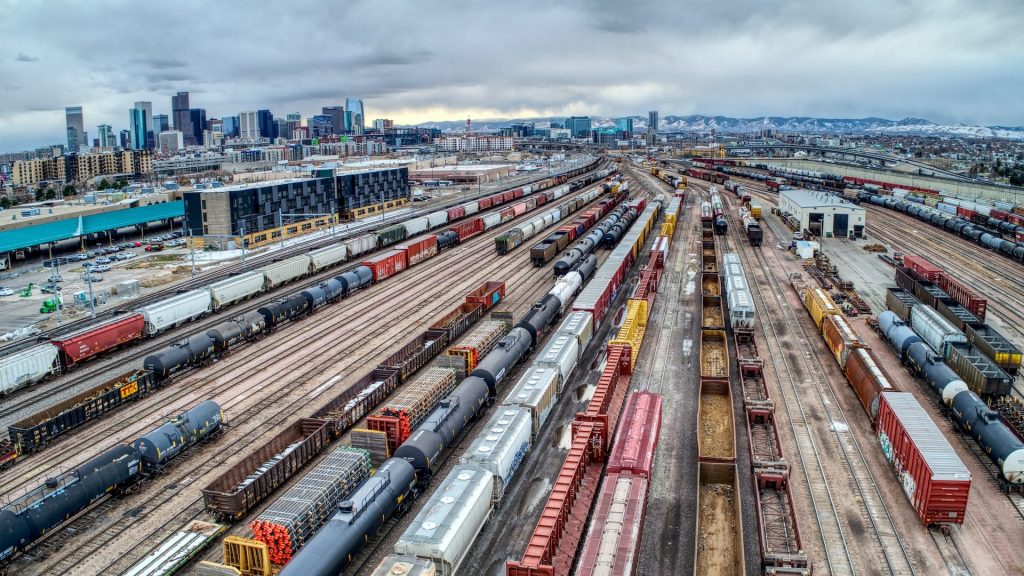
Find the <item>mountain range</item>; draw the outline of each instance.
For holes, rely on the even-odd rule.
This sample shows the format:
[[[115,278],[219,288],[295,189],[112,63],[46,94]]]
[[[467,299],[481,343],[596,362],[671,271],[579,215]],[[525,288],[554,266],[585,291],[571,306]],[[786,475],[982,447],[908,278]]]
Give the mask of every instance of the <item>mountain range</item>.
[[[730,133],[753,133],[769,128],[777,131],[822,134],[888,134],[968,137],[973,138],[994,138],[1024,140],[1024,127],[952,125],[944,125],[918,118],[907,118],[895,120],[874,117],[855,119],[844,119],[801,117],[772,117],[738,118],[719,116],[690,115],[684,116],[670,115],[659,119],[659,132],[706,132],[712,130]],[[533,123],[539,127],[545,127],[551,122],[562,122],[565,117],[537,117],[531,118],[473,120],[473,132],[496,132],[515,123]],[[446,133],[457,133],[465,131],[465,121],[420,122],[417,127],[438,129]],[[591,116],[593,128],[615,127],[614,119]],[[646,130],[648,118],[641,116],[632,116],[634,132]]]

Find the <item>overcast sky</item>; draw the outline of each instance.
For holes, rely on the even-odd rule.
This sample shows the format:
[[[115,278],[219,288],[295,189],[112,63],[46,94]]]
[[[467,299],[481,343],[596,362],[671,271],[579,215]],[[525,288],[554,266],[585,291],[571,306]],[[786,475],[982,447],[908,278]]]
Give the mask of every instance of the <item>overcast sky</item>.
[[[269,107],[277,116],[296,111],[306,116],[351,96],[364,98],[368,122],[383,116],[405,124],[433,120],[585,114],[616,116],[647,113],[743,116],[920,117],[943,123],[1024,125],[1024,4],[1019,0],[946,1],[942,0],[772,1],[763,0],[655,1],[409,1],[271,2],[0,0],[0,152],[64,142],[64,107],[82,105],[89,139],[96,137],[98,124],[111,124],[116,132],[127,127],[128,109],[138,100],[152,101],[154,113],[170,113],[170,97],[179,90],[191,92],[191,106],[205,108],[209,118]]]

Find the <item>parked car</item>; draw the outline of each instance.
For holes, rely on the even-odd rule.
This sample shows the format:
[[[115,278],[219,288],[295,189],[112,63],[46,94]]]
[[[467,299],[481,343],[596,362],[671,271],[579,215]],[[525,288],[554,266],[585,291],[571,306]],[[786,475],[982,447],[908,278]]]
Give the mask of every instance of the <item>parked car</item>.
[[[158,252],[163,250],[163,245],[158,243],[154,243],[146,246],[144,251],[151,252]]]
[[[89,270],[94,273],[107,272],[111,270],[111,266],[102,264],[97,264],[99,265],[92,266]]]
[[[139,241],[134,241],[131,247],[141,247],[143,246],[143,242]]]
[[[68,257],[68,261],[84,261],[90,258],[86,253],[80,253]]]
[[[96,259],[96,264],[108,264],[112,263],[110,258],[102,257]]]
[[[100,282],[103,280],[103,277],[97,274],[93,274],[89,273],[83,275],[83,281]]]
[[[95,257],[96,256],[96,252],[91,250],[84,253],[87,259],[90,259]]]
[[[62,275],[58,274],[51,274],[47,281],[47,282],[54,283],[58,283],[63,281]]]
[[[9,296],[14,295],[14,291],[12,289],[5,287],[0,287],[0,297],[5,296]]]
[[[48,293],[53,293],[54,289],[48,286],[40,286],[38,287],[41,292]],[[54,286],[56,291],[61,291],[62,287],[58,286]]]
[[[136,253],[132,251],[128,251],[120,254],[118,255],[124,258],[124,259],[128,259],[136,257]]]

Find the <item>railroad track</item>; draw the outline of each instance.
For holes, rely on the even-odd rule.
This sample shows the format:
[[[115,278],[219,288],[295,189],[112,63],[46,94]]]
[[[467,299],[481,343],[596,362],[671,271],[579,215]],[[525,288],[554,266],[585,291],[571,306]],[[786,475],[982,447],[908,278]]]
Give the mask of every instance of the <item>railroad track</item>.
[[[60,376],[43,385],[33,386],[17,391],[0,402],[0,425],[6,426],[33,414],[46,407],[68,398],[90,387],[98,385],[110,379],[115,372],[121,373],[130,369],[142,368],[142,360],[147,355],[179,341],[189,335],[205,331],[246,311],[281,298],[283,294],[300,290],[317,284],[357,265],[354,261],[341,268],[330,268],[298,281],[260,295],[193,322],[189,322],[177,328],[105,356]],[[341,237],[328,239],[324,244],[337,242]],[[306,251],[319,245],[303,246],[301,251]],[[140,304],[134,301],[130,307],[135,308]],[[500,209],[481,212],[487,214]],[[375,251],[362,256],[369,256],[379,251]],[[206,278],[204,284],[214,279]],[[277,259],[283,255],[273,254]]]
[[[221,401],[240,437],[225,445],[199,447],[191,458],[176,462],[168,473],[175,477],[166,493],[151,494],[164,477],[159,477],[140,490],[150,494],[142,505],[131,508],[110,525],[100,526],[89,532],[88,542],[48,562],[43,570],[101,563],[96,558],[130,534],[138,542],[158,541],[157,534],[168,527],[202,515],[202,499],[197,490],[209,481],[208,474],[227,465],[233,456],[246,453],[258,445],[263,433],[302,413],[312,412],[311,405],[325,388],[315,386],[326,369],[340,374],[371,364],[372,359],[383,354],[383,346],[419,329],[399,326],[402,321],[426,324],[437,314],[451,308],[452,299],[464,293],[482,278],[493,277],[514,262],[528,258],[528,247],[520,247],[519,257],[494,255],[492,235],[518,224],[510,223],[486,235],[472,240],[459,258],[478,257],[488,261],[485,266],[451,275],[451,283],[428,299],[433,305],[405,300],[406,304],[394,310],[394,320],[369,334],[349,330],[349,336],[327,350],[333,352],[362,343],[366,352],[351,354],[343,367],[330,364],[333,358],[317,363],[311,358],[323,356],[323,350],[316,349],[302,357],[283,360],[254,381],[229,384],[254,362],[242,362],[240,367],[229,366],[212,373],[207,371],[188,377],[190,381],[212,376],[214,380],[191,391],[184,381],[173,386],[173,400],[186,403],[208,396],[208,390],[226,382],[230,387],[214,398]],[[330,314],[325,310],[316,315],[320,337],[310,338],[308,319],[282,331],[284,340],[256,354],[256,361],[280,357],[283,350],[302,345],[312,347],[335,338],[334,331],[349,328],[350,317],[363,317],[389,302],[403,302],[402,296],[412,287],[430,285],[428,280],[442,275],[448,259],[440,255],[405,273],[405,279],[390,286],[382,285],[365,303],[338,307]],[[550,272],[545,269],[522,265],[507,281],[511,284],[536,283]],[[280,376],[290,380],[253,405],[247,402],[254,386],[272,388]],[[96,571],[105,573],[115,565],[132,560],[141,551],[130,547]],[[123,509],[139,498],[129,497],[115,509]],[[303,372],[297,375],[288,374],[295,365],[304,365]],[[158,512],[179,510],[169,521]],[[153,424],[138,420],[136,428],[146,429]],[[87,444],[90,438],[73,436],[79,444]],[[98,431],[97,437],[109,438],[108,431]],[[181,485],[195,486],[193,490],[179,491]],[[121,432],[124,440],[134,436]],[[267,420],[256,421],[268,414]],[[157,410],[148,412],[151,418]]]
[[[754,277],[755,299],[760,301],[761,325],[773,357],[772,369],[779,381],[785,409],[797,444],[799,461],[805,477],[826,557],[832,574],[853,574],[870,569],[856,566],[845,522],[850,522],[845,513],[841,515],[828,480],[822,451],[826,441],[841,454],[843,471],[859,497],[858,516],[870,527],[877,545],[874,554],[889,573],[911,575],[916,573],[907,549],[897,531],[865,458],[831,387],[818,385],[828,380],[818,358],[811,350],[811,342],[773,270],[785,270],[786,266],[771,248],[771,259],[763,250],[749,247],[735,225],[730,227],[728,239],[734,241],[745,267]],[[733,198],[725,195],[727,204],[731,206]],[[819,423],[819,415],[824,415],[827,421]],[[776,305],[771,307],[766,292]]]

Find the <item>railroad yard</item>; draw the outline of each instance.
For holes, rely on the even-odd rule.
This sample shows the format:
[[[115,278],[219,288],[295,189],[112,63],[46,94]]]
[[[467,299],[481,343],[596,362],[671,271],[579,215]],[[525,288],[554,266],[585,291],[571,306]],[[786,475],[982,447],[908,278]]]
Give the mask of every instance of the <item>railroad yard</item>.
[[[1024,341],[1024,270],[1012,247],[961,237],[893,203],[922,191],[886,194],[869,186],[844,195],[865,209],[864,239],[820,238],[811,258],[797,256],[807,238],[780,209],[780,181],[807,185],[822,178],[743,164],[596,156],[558,172],[467,197],[445,197],[379,222],[361,225],[147,292],[118,311],[0,352],[0,420],[11,432],[0,448],[0,560],[9,574],[229,574],[268,575],[501,574],[896,575],[1024,574],[1024,410],[1018,373]]]

